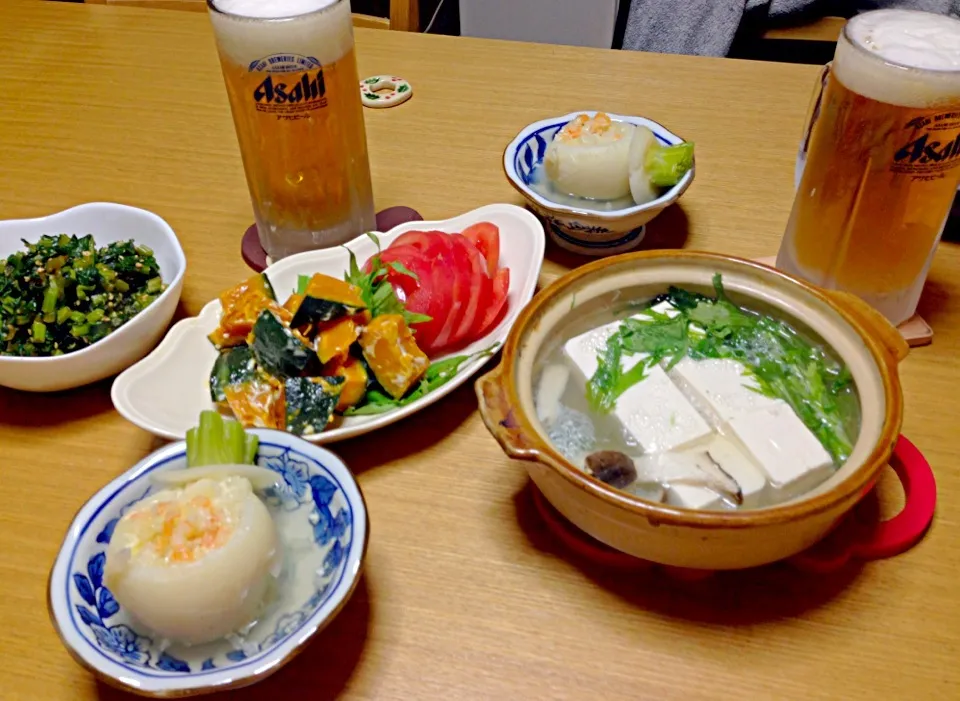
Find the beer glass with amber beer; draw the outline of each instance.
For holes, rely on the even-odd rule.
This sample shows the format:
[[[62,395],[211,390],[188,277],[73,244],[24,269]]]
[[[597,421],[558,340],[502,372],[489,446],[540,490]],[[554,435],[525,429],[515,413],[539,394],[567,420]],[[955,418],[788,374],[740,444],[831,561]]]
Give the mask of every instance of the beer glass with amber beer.
[[[880,10],[859,15],[848,22],[827,71],[805,143],[806,155],[793,208],[777,259],[777,267],[826,288],[844,290],[863,298],[896,325],[913,316],[928,270],[960,181],[960,21],[949,17],[907,10]]]
[[[376,226],[349,0],[207,0],[260,240],[265,251],[274,260],[307,250],[337,246]]]

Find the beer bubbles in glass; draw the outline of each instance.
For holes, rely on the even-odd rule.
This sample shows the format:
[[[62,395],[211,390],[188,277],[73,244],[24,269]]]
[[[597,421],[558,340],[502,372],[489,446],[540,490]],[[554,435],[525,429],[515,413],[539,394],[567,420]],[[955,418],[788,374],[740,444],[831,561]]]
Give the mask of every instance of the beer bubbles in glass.
[[[949,17],[908,10],[881,10],[858,15],[848,22],[826,74],[806,140],[806,158],[789,222],[777,259],[777,267],[826,288],[845,290],[864,299],[897,325],[913,316],[928,270],[960,181],[960,21]]]
[[[375,228],[375,216],[349,0],[207,0],[261,244],[273,261],[306,250],[337,246]]]

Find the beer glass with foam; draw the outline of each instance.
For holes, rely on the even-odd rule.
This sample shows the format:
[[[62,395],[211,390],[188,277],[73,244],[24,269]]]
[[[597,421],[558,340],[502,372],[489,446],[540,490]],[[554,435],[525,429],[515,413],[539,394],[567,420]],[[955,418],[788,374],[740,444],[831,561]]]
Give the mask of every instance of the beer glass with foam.
[[[337,246],[376,226],[349,0],[207,0],[261,244],[274,261],[301,251]]]
[[[960,20],[924,12],[901,10],[881,10],[858,15],[847,23],[827,72],[805,143],[806,157],[793,208],[777,259],[777,267],[826,288],[839,289],[858,295],[897,325],[913,315],[937,245],[960,182]]]

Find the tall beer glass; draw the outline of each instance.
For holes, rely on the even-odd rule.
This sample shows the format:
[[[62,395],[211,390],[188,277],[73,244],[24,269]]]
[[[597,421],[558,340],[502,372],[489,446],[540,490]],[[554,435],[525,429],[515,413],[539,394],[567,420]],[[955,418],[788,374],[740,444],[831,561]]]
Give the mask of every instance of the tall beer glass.
[[[375,228],[375,215],[355,53],[349,0],[207,0],[261,244],[273,260],[303,251],[336,246]]]
[[[901,10],[882,10],[862,14],[849,21],[838,43],[808,135],[806,161],[777,262],[778,267],[826,288],[841,289],[858,295],[897,325],[913,315],[960,178],[960,21],[931,13]]]

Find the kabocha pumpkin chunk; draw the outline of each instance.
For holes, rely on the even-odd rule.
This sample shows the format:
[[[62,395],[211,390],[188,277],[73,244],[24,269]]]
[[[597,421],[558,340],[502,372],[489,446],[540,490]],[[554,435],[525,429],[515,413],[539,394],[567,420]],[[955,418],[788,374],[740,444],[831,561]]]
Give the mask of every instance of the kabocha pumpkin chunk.
[[[340,317],[353,314],[366,308],[359,288],[342,280],[318,273],[312,276],[303,294],[303,298],[295,311],[291,325],[297,327],[307,323],[327,322]]]
[[[339,400],[344,379],[340,377],[317,377],[313,378],[291,378],[285,381],[285,412],[286,430],[297,435],[311,435],[323,431],[329,423]]]
[[[303,300],[303,295],[296,293],[292,293],[282,306],[283,310],[288,313],[287,320],[291,323],[294,314]],[[309,345],[313,345],[312,341],[308,340],[313,336],[314,325],[308,322],[298,326],[290,326],[300,336],[303,341]]]
[[[219,403],[226,402],[225,388],[249,381],[257,375],[258,371],[253,353],[249,346],[243,346],[224,349],[219,355],[213,366],[209,379],[209,386],[212,401]]]
[[[281,381],[263,372],[259,372],[241,382],[230,385],[223,389],[227,404],[238,421],[245,427],[273,428],[283,430],[285,426],[284,399],[284,387]]]
[[[294,377],[304,374],[308,374],[319,365],[314,349],[308,345],[289,328],[285,326],[273,311],[263,310],[259,316],[253,329],[252,349],[258,363],[271,374],[281,378]]]
[[[331,375],[344,378],[336,411],[341,412],[360,403],[365,396],[369,382],[369,376],[363,361],[355,357],[347,356],[330,364],[324,371]]]
[[[244,344],[258,317],[264,309],[274,309],[287,321],[291,314],[278,305],[274,291],[265,274],[259,273],[223,293],[219,297],[222,309],[218,328],[208,336],[211,342],[219,348],[236,346]]]
[[[360,344],[364,357],[372,370],[377,381],[392,397],[399,400],[423,375],[429,366],[429,359],[416,345],[413,335],[401,315],[390,314],[376,317],[364,328],[360,338]]]
[[[293,292],[283,304],[283,308],[293,314],[295,313],[302,302],[305,296]]]
[[[360,333],[360,325],[351,317],[343,317],[334,321],[319,325],[317,343],[317,354],[321,362],[325,364],[337,359],[344,358],[348,355],[351,346],[358,340]]]

